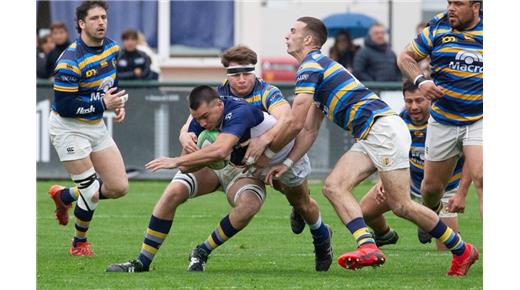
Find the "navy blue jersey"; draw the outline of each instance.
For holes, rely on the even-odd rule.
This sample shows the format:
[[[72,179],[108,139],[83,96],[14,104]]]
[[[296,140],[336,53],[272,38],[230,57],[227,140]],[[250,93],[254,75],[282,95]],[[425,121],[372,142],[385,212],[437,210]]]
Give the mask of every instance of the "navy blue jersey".
[[[266,82],[261,79],[257,78],[253,90],[246,96],[242,98],[252,105],[259,107],[262,110],[269,113],[274,109],[283,104],[288,104],[287,100],[283,96],[281,92],[277,87],[270,84]],[[216,88],[221,96],[228,96],[237,97],[232,93],[229,82],[226,80]]]
[[[224,117],[221,124],[217,129],[220,133],[228,133],[236,136],[240,139],[232,151],[230,161],[236,165],[243,165],[242,161],[244,157],[247,147],[240,147],[240,143],[247,141],[251,138],[251,134],[250,129],[258,125],[264,121],[264,117],[263,112],[256,107],[251,105],[243,99],[232,97],[222,96],[221,99],[224,103]],[[192,119],[188,131],[194,133],[198,136],[201,132],[205,130],[195,119]]]
[[[79,38],[63,52],[58,60],[54,73],[54,96],[52,104],[52,110],[63,117],[76,118],[83,121],[92,122],[97,122],[102,118],[105,108],[102,98],[107,91],[112,87],[117,85],[116,62],[121,47],[115,42],[105,37],[102,47],[89,47]]]
[[[420,197],[421,195],[420,189],[422,181],[424,177],[424,160],[425,162],[424,153],[425,143],[427,131],[427,123],[423,125],[414,125],[410,118],[409,114],[404,110],[400,115],[407,125],[408,128],[411,135],[412,143],[410,148],[409,157],[411,181],[410,183],[411,187],[411,193],[416,196]],[[464,159],[460,158],[457,163],[445,191],[450,191],[458,187],[460,182]]]

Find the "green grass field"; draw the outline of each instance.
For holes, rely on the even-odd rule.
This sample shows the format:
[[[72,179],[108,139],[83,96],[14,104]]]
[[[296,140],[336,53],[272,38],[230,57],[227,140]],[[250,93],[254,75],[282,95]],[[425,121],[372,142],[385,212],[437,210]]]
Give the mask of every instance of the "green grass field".
[[[480,259],[471,269],[467,277],[457,278],[445,276],[451,262],[451,253],[434,251],[434,244],[422,245],[416,240],[416,226],[387,212],[388,221],[400,236],[399,244],[383,247],[388,262],[376,270],[370,267],[355,271],[346,270],[337,265],[336,258],[343,253],[355,249],[355,241],[337,217],[329,202],[322,196],[320,183],[312,186],[312,195],[319,203],[324,221],[334,228],[333,242],[334,260],[330,270],[324,273],[315,273],[312,241],[308,228],[300,235],[295,235],[291,232],[288,219],[290,208],[284,196],[270,189],[263,208],[248,227],[212,253],[204,273],[190,273],[186,271],[188,254],[195,245],[206,239],[220,219],[227,214],[229,207],[223,193],[219,192],[189,201],[178,209],[170,235],[159,251],[152,265],[152,271],[147,273],[104,273],[107,265],[135,258],[138,254],[153,206],[168,182],[132,181],[128,195],[118,200],[103,200],[96,210],[88,235],[97,257],[72,257],[67,254],[74,231],[73,219],[64,227],[57,224],[53,214],[54,206],[47,194],[47,189],[55,182],[39,181],[37,185],[37,289],[252,289],[479,289],[483,287],[482,221],[479,215],[477,198],[473,190],[469,193],[466,211],[459,219],[460,230],[466,240],[478,247],[481,253]],[[358,198],[367,191],[372,183],[365,183],[356,188],[355,193]],[[64,185],[73,185],[67,180]]]

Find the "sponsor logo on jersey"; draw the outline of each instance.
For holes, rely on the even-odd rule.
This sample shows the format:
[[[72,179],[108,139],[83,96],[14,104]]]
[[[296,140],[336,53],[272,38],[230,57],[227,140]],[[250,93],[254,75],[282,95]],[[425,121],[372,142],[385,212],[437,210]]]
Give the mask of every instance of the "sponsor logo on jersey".
[[[228,113],[225,117],[225,120],[230,120],[232,116],[232,112]]]
[[[300,75],[297,79],[297,83],[299,81],[304,81],[308,79],[309,75],[307,74],[302,74],[304,75]]]
[[[482,65],[483,61],[483,57],[480,53],[466,50],[460,50],[456,55],[454,61],[449,62],[449,68],[455,70],[464,72],[477,73],[483,73],[483,67]]]
[[[80,115],[81,114],[87,114],[95,112],[95,108],[92,104],[89,108],[79,107],[77,110],[76,114]]]

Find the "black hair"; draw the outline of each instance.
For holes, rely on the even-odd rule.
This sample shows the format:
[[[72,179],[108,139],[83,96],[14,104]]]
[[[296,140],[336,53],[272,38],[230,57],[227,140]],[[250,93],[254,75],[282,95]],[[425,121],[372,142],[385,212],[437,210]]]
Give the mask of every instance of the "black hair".
[[[403,82],[402,87],[402,92],[404,97],[406,91],[412,93],[419,89],[418,88],[411,80],[407,79]]]
[[[79,25],[79,20],[85,21],[85,17],[87,16],[89,10],[95,7],[100,7],[104,9],[106,11],[108,11],[108,6],[107,2],[103,1],[83,1],[76,9],[76,29],[79,35],[80,34],[82,30]]]
[[[195,110],[199,108],[202,103],[208,103],[216,99],[219,99],[219,94],[212,88],[208,86],[204,85],[196,87],[190,92],[189,99],[189,103],[190,109]]]

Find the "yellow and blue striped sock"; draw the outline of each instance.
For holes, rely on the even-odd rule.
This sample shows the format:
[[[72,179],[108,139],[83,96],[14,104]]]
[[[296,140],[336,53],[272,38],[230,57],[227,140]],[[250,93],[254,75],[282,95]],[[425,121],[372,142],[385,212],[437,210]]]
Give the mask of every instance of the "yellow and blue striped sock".
[[[371,243],[375,244],[375,242],[372,236],[369,231],[367,226],[363,218],[359,217],[352,220],[348,223],[345,225],[352,234],[356,240],[358,247],[362,245]]]
[[[79,190],[77,186],[73,187],[67,188],[65,188],[61,191],[60,195],[60,199],[62,200],[64,204],[68,205],[77,200],[79,195]]]
[[[233,227],[229,219],[229,214],[223,218],[207,239],[201,246],[208,254],[213,250],[224,243],[240,231],[240,230]]]
[[[449,227],[445,224],[439,219],[439,221],[435,227],[430,231],[430,235],[442,242],[453,254],[459,256],[463,254],[465,250],[465,244],[459,234],[455,232]]]
[[[166,238],[171,228],[173,221],[160,219],[152,215],[149,223],[138,259],[142,262],[145,268],[148,269],[153,260],[153,259],[163,242]]]
[[[75,226],[75,234],[73,242],[73,246],[75,246],[77,242],[83,242],[87,241],[87,239],[86,234],[89,228],[89,225],[92,219],[94,212],[93,210],[85,210],[81,208],[76,204],[74,211],[75,219],[76,217]]]

